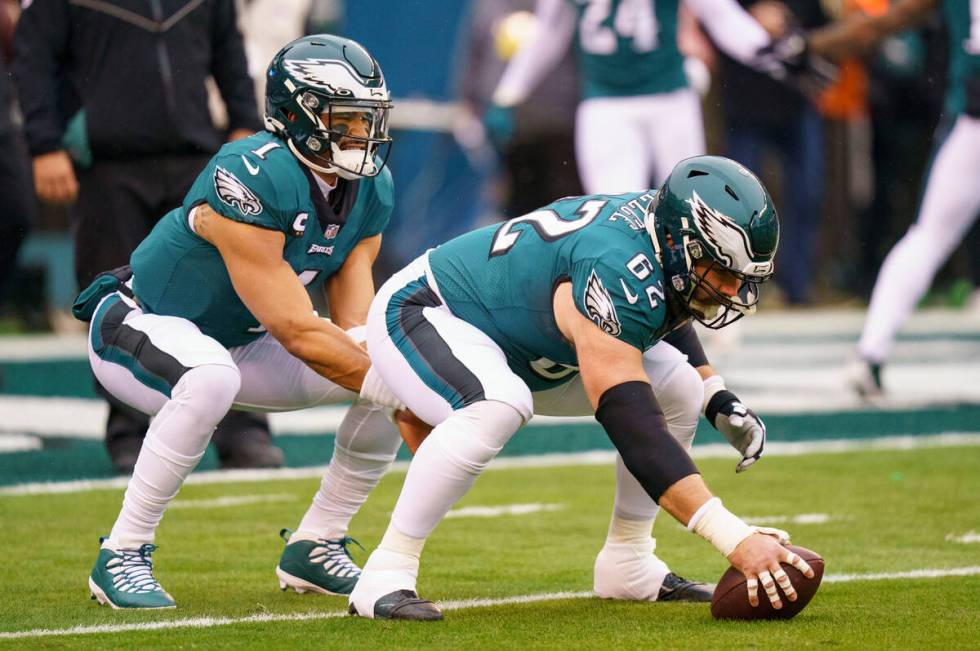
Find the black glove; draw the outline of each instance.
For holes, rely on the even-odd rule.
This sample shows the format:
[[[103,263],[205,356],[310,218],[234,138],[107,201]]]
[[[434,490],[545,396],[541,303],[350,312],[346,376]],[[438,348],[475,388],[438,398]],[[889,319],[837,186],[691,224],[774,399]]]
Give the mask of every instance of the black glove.
[[[759,49],[756,55],[755,68],[775,79],[798,90],[811,99],[815,97],[838,79],[838,67],[820,56],[814,54],[809,51],[806,35],[802,30],[792,29],[782,37]]]

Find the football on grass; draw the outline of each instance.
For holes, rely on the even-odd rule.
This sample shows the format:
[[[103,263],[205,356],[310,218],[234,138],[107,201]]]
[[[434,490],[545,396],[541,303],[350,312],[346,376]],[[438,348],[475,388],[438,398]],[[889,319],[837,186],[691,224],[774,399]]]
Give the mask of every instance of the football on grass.
[[[797,601],[788,601],[779,588],[782,608],[778,610],[773,607],[763,587],[759,586],[759,605],[753,608],[748,601],[746,577],[734,567],[729,567],[719,581],[713,595],[711,606],[711,614],[718,619],[756,620],[761,619],[790,619],[805,608],[817,591],[824,573],[824,561],[817,553],[802,547],[788,545],[787,548],[797,554],[810,565],[814,572],[814,578],[808,579],[793,566],[783,563],[782,568],[787,574],[798,595]]]

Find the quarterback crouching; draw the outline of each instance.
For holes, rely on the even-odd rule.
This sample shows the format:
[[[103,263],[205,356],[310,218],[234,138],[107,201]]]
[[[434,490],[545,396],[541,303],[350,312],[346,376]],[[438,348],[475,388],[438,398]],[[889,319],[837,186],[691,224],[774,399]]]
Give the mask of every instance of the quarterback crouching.
[[[422,549],[428,536],[510,438],[534,414],[557,416],[595,415],[617,448],[615,502],[607,538],[594,564],[594,591],[600,597],[635,600],[710,600],[713,586],[679,578],[653,553],[652,525],[660,507],[712,544],[749,579],[749,600],[758,603],[760,582],[775,608],[782,607],[776,584],[791,601],[796,593],[779,562],[789,562],[811,577],[811,568],[781,545],[777,532],[755,530],[730,512],[709,491],[688,454],[701,412],[743,456],[736,470],[746,469],[762,455],[766,429],[760,419],[740,403],[710,366],[690,322],[694,319],[716,329],[754,310],[760,284],[772,276],[779,231],[777,216],[766,190],[752,173],[729,159],[701,156],[679,162],[659,191],[564,198],[528,215],[468,233],[428,252],[387,282],[372,303],[367,322],[368,349],[373,364],[392,391],[421,419],[434,427],[418,446],[383,540],[368,560],[350,598],[350,612],[374,619],[441,620],[439,606],[418,596],[416,586]]]
[[[348,595],[361,572],[348,555],[348,522],[390,464],[401,441],[385,407],[397,407],[356,337],[374,294],[371,269],[392,210],[393,182],[384,165],[388,145],[389,94],[379,65],[363,47],[349,39],[320,35],[301,38],[280,50],[267,69],[266,131],[226,145],[208,162],[181,205],[164,216],[131,256],[131,266],[100,276],[76,301],[76,316],[90,322],[89,359],[98,381],[117,398],[153,417],[115,524],[103,542],[88,582],[94,598],[115,608],[170,608],[176,604],[153,575],[154,536],[167,507],[202,456],[217,422],[231,409],[281,411],[355,400],[338,430],[333,457],[313,502],[285,549],[276,570],[282,588]],[[330,302],[332,322],[316,316],[306,288],[322,288]]]

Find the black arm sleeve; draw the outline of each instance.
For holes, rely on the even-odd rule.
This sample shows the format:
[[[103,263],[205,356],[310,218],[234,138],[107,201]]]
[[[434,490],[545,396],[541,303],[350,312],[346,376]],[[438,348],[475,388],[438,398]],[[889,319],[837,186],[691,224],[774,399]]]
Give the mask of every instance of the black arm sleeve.
[[[24,9],[17,24],[14,41],[14,58],[11,70],[15,83],[17,94],[24,117],[24,129],[30,152],[33,156],[61,149],[65,123],[62,107],[59,107],[59,82],[66,83],[65,66],[68,54],[69,27],[67,2],[63,0],[50,0],[42,2],[33,2]]]
[[[682,325],[673,330],[661,339],[670,344],[688,357],[688,362],[695,368],[702,366],[707,365],[708,361],[701,343],[693,326],[692,321],[688,320]]]
[[[595,414],[622,457],[625,465],[652,498],[659,503],[659,499],[669,487],[684,477],[699,473],[690,457],[668,430],[667,423],[648,383],[640,381],[630,381],[611,387],[602,394]]]
[[[248,68],[242,35],[237,25],[237,16],[235,0],[219,0],[214,3],[211,37],[212,61],[212,73],[228,111],[230,130],[242,128],[259,131],[263,128],[258,113],[254,82],[248,73]]]

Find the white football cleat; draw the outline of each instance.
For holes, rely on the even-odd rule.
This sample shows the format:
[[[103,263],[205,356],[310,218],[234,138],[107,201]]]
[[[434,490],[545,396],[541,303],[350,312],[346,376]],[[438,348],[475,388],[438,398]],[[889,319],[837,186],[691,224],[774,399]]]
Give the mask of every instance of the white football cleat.
[[[390,619],[398,617],[387,616],[392,599],[399,593],[406,596],[409,592],[417,602],[416,584],[419,567],[419,559],[410,555],[381,548],[377,548],[370,556],[362,571],[359,579],[349,596],[350,613],[364,617]]]
[[[714,591],[715,585],[685,579],[671,572],[665,563],[654,554],[655,542],[652,538],[646,542],[636,544],[614,543],[607,542],[597,557],[594,568],[594,593],[601,598],[642,601],[710,602]]]
[[[852,360],[848,365],[845,372],[846,385],[861,398],[872,402],[882,399],[884,395],[881,372],[883,366],[858,357]]]

